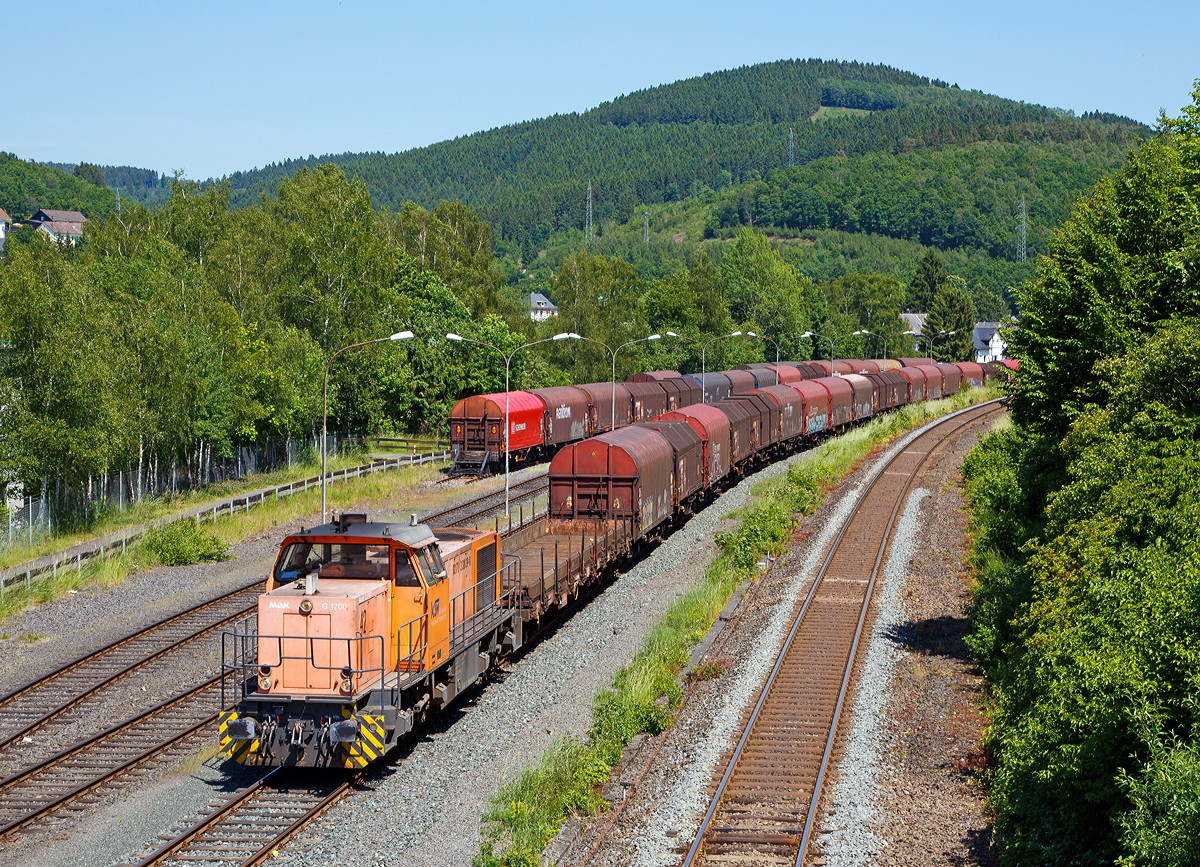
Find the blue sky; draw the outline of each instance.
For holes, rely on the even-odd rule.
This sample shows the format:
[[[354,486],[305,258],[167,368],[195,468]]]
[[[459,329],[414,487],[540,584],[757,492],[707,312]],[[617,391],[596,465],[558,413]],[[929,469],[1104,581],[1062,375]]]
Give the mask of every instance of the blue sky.
[[[1200,2],[1085,3],[918,3],[614,2],[592,5],[552,3],[386,3],[370,0],[276,3],[215,1],[201,4],[122,3],[8,4],[2,19],[6,86],[0,99],[0,149],[39,160],[140,166],[202,179],[307,154],[403,150],[509,123],[588,108],[623,93],[721,69],[780,59],[816,57],[882,63],[1003,96],[1081,112],[1098,108],[1153,123],[1161,107],[1177,116],[1200,72],[1194,37],[1200,23]]]

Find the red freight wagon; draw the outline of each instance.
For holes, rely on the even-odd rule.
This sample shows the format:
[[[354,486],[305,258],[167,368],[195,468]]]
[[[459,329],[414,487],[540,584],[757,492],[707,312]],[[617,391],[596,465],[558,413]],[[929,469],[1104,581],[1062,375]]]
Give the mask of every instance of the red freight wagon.
[[[650,383],[674,378],[678,378],[682,375],[675,371],[667,371],[655,371],[636,373],[627,378],[626,382]]]
[[[457,402],[451,412],[451,444],[463,452],[476,452],[491,451],[498,459],[503,453],[505,393],[494,393],[467,397]],[[517,453],[542,446],[544,441],[544,403],[537,397],[525,391],[508,392],[508,406],[510,419],[509,452]]]
[[[804,408],[803,399],[798,391],[791,386],[781,385],[759,389],[758,393],[768,396],[778,404],[780,416],[779,441],[789,441],[804,435]]]
[[[799,369],[790,365],[781,364],[777,367],[773,366],[767,370],[777,372],[779,377],[779,384],[788,385],[794,382],[798,382],[804,379],[804,377]]]
[[[962,374],[962,381],[976,387],[982,386],[983,382],[983,372],[982,368],[979,364],[972,362],[960,362],[955,364],[960,370]]]
[[[836,360],[831,363],[833,369],[833,373],[844,375],[852,374],[856,373],[854,366],[843,360]]]
[[[943,396],[947,397],[952,396],[960,389],[962,380],[962,372],[955,364],[949,363],[935,365],[943,372]]]
[[[756,452],[760,452],[774,446],[779,440],[780,421],[778,404],[774,400],[764,396],[757,390],[741,395],[732,395],[730,400],[743,402],[751,412],[758,416]]]
[[[720,372],[729,379],[730,387],[729,392],[731,395],[745,393],[757,388],[757,381],[752,372],[737,369]]]
[[[832,375],[834,369],[832,361],[813,359],[807,363],[819,367],[824,371],[825,375]]]
[[[1017,372],[1019,369],[1019,360],[1015,359],[1002,359],[998,362],[1013,372]]]
[[[703,441],[699,434],[685,421],[655,419],[644,423],[641,426],[657,431],[668,441],[674,451],[674,480],[675,484],[673,504],[677,510],[694,494],[704,489],[705,481],[705,461]]]
[[[850,374],[841,377],[851,385],[854,391],[854,415],[856,422],[873,416],[876,398],[876,391],[874,385],[864,375]]]
[[[915,367],[931,363],[929,358],[902,358],[897,360],[905,367]]]
[[[659,419],[687,422],[700,436],[704,445],[704,462],[707,479],[706,484],[710,486],[729,473],[731,459],[730,442],[730,420],[726,414],[713,406],[700,404],[662,415]]]
[[[672,515],[672,501],[674,453],[669,443],[656,431],[634,425],[563,447],[551,461],[548,472],[550,485],[550,512],[553,517],[567,519],[605,517],[610,519],[632,518],[637,536],[642,536]]]
[[[829,392],[813,380],[805,380],[789,386],[801,394],[804,402],[804,434],[810,436],[825,430],[829,427]]]
[[[830,428],[842,428],[854,421],[854,391],[852,385],[842,377],[829,376],[810,381],[820,386],[828,393],[830,410],[828,424]]]
[[[936,400],[943,397],[944,374],[938,366],[928,364],[917,367],[926,377],[926,400]]]
[[[556,446],[588,438],[591,432],[588,425],[589,407],[589,399],[586,393],[572,386],[531,389],[530,393],[541,399],[545,405],[546,413],[546,444]]]
[[[751,413],[744,403],[734,400],[726,400],[714,405],[713,408],[721,412],[728,418],[730,430],[730,466],[738,466],[745,460],[753,457],[757,449],[758,421],[757,413]]]
[[[906,402],[924,401],[924,386],[925,378],[923,373],[916,368],[910,367],[901,367],[896,372],[903,376],[907,383],[906,394]]]
[[[615,403],[615,426],[619,428],[633,423],[632,400],[628,389],[623,382],[614,385],[611,381],[574,386],[588,395],[590,404],[589,419],[590,429],[597,434],[611,429],[614,412],[613,408]]]
[[[876,373],[880,370],[879,365],[872,361],[861,359],[843,359],[842,361],[851,366],[852,370],[850,372],[857,374]]]
[[[641,422],[668,411],[667,393],[657,381],[636,382],[628,381],[624,384],[631,395],[632,405],[632,414],[635,423]]]

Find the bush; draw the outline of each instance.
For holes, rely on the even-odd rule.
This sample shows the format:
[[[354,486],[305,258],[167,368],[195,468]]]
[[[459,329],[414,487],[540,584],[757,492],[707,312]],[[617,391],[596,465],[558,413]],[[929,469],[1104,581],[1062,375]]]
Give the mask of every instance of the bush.
[[[204,532],[191,520],[181,520],[153,527],[147,534],[144,545],[148,553],[162,565],[177,566],[227,559],[227,549],[223,542],[213,534]]]

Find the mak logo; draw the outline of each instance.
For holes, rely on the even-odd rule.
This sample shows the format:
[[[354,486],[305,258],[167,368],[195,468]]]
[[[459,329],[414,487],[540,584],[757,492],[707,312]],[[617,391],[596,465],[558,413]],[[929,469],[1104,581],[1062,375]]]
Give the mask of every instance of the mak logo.
[[[291,605],[290,601],[275,601],[273,600],[269,602],[268,609],[290,609]]]
[[[571,407],[564,405],[562,405],[555,410],[557,420],[567,419],[571,419]]]

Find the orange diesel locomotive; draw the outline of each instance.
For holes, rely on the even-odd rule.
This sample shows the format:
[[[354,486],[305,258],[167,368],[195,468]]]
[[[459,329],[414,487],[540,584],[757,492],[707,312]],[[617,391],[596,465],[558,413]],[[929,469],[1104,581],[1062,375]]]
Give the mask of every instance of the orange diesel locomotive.
[[[503,556],[496,532],[463,528],[432,529],[413,520],[410,525],[366,521],[366,515],[343,514],[329,523],[286,537],[259,601],[257,617],[246,618],[223,636],[220,741],[223,750],[246,765],[360,768],[391,750],[426,714],[438,710],[491,669],[499,657],[512,653],[522,644],[521,596],[515,558]]]

